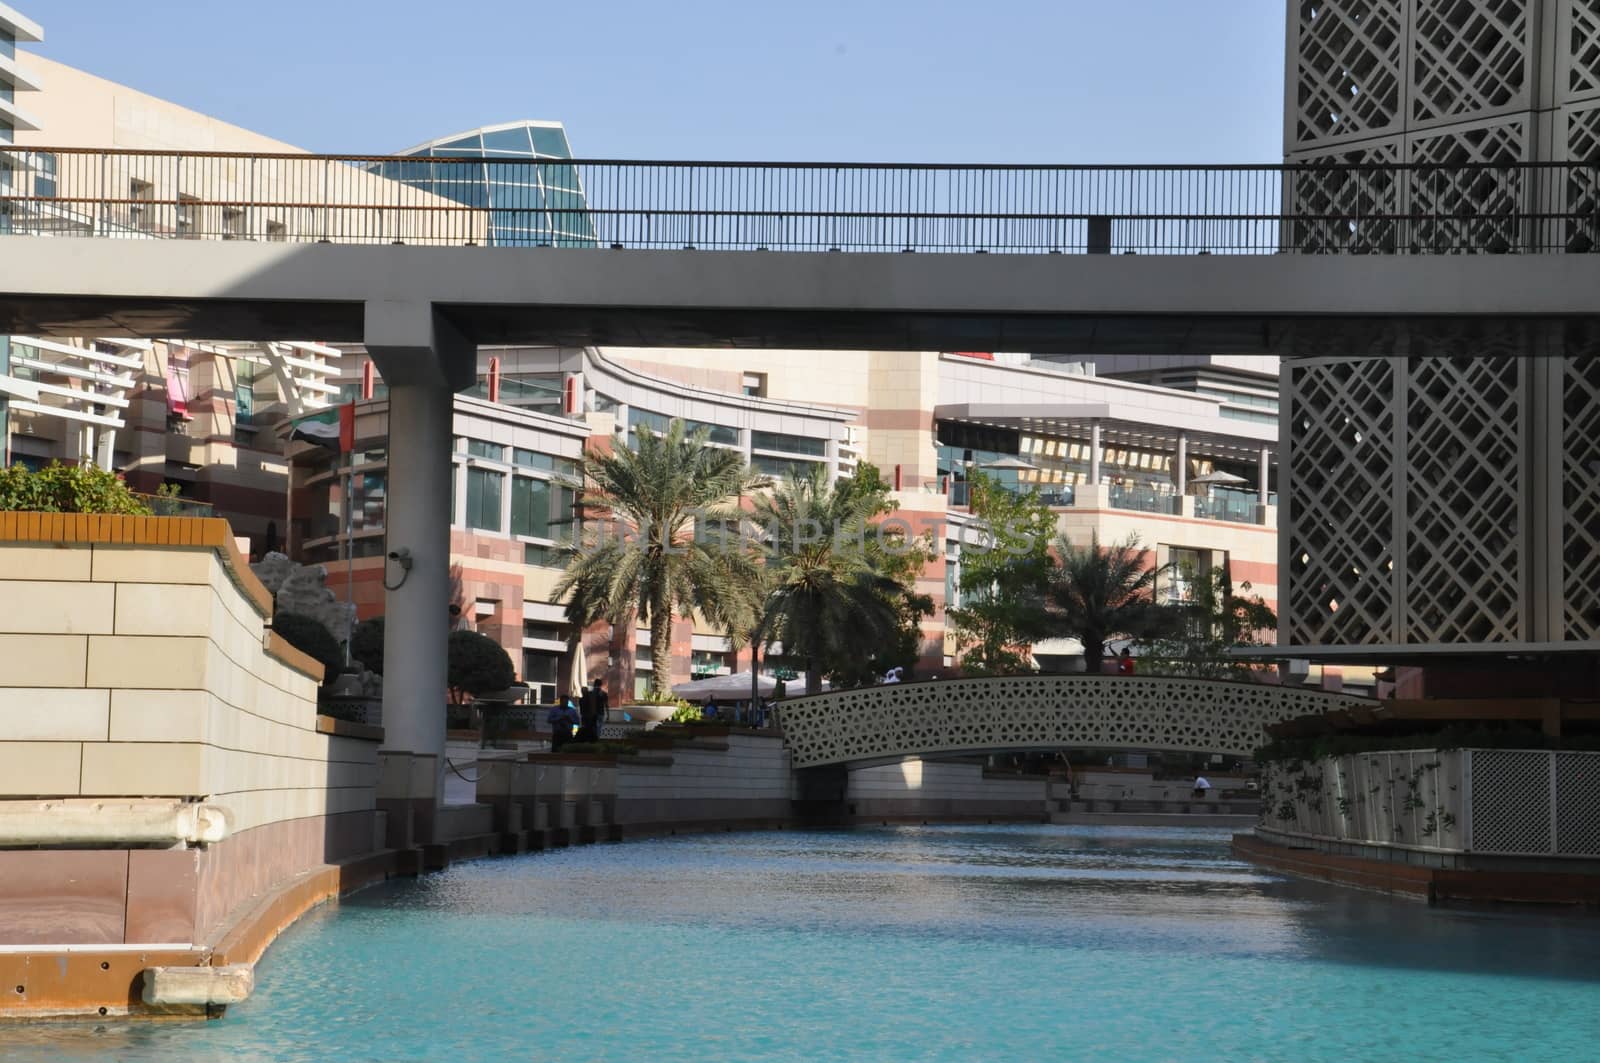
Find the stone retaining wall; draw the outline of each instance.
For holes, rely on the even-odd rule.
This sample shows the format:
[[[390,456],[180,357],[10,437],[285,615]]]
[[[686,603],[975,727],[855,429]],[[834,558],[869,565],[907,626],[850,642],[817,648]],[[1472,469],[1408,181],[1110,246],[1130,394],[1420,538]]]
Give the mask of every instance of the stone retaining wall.
[[[0,802],[17,838],[0,838],[0,946],[146,949],[204,964],[209,948],[251,908],[297,878],[378,848],[381,823],[375,805],[378,734],[319,718],[315,700],[323,669],[266,628],[273,601],[239,556],[226,522],[213,519],[0,513]],[[204,837],[115,841],[119,810],[189,805],[201,805],[214,832]],[[8,997],[8,1010],[47,1015],[76,1007],[85,987],[43,982],[42,960]],[[111,993],[113,1012],[130,1008],[136,997],[125,985]]]

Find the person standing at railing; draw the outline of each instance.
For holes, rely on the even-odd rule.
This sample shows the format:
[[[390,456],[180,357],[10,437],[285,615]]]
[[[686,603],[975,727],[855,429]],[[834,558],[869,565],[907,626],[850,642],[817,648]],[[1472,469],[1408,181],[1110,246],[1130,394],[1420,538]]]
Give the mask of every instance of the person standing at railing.
[[[1129,648],[1125,647],[1117,659],[1117,674],[1124,676],[1134,676],[1136,669],[1136,665]]]

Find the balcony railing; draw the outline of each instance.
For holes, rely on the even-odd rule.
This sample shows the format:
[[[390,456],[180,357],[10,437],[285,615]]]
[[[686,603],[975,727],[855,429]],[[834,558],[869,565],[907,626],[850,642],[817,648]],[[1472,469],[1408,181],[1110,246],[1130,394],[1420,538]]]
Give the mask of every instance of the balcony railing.
[[[204,502],[176,496],[129,492],[150,508],[154,516],[213,517],[215,513],[211,503]]]
[[[1437,165],[1000,166],[317,156],[32,148],[4,152],[14,181],[0,200],[0,213],[14,233],[119,238],[170,238],[343,243],[804,251],[1207,254],[1334,254],[1579,253],[1600,251],[1600,162]]]
[[[1144,485],[1128,486],[1112,484],[1109,489],[1109,504],[1113,508],[1171,515],[1178,513],[1179,499],[1175,492],[1158,490]]]

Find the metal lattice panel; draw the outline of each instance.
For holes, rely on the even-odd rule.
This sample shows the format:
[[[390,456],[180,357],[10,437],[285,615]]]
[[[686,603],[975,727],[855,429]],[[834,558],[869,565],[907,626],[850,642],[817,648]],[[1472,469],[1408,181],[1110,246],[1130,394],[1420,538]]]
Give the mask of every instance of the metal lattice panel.
[[[1398,245],[1393,217],[1401,212],[1402,176],[1381,166],[1400,162],[1400,142],[1393,141],[1347,151],[1319,154],[1293,160],[1313,167],[1332,163],[1359,167],[1372,164],[1373,169],[1311,169],[1294,171],[1289,175],[1293,209],[1297,214],[1331,216],[1296,221],[1292,236],[1293,246],[1304,253],[1329,252],[1393,253]]]
[[[1600,91],[1600,0],[1571,0],[1568,10],[1568,92],[1573,98]],[[1568,156],[1574,158],[1593,156]]]
[[[1297,644],[1370,644],[1391,642],[1396,627],[1393,600],[1394,364],[1386,358],[1350,358],[1327,362],[1285,364],[1290,411],[1290,479],[1292,496],[1289,528],[1288,641]]]
[[[1471,779],[1472,849],[1480,852],[1545,853],[1551,850],[1550,753],[1540,751],[1474,750],[1471,755]]]
[[[1600,855],[1600,754],[1580,752],[1559,752],[1554,754],[1556,816],[1557,820],[1556,852],[1566,855]]]
[[[1565,638],[1576,642],[1600,638],[1600,357],[1568,357],[1563,374],[1563,488],[1562,559]]]
[[[1523,360],[1511,355],[1410,359],[1407,385],[1406,588],[1405,637],[1409,643],[1517,641],[1521,636],[1521,432]]]
[[[1524,99],[1530,37],[1527,0],[1416,0],[1411,30],[1411,66],[1410,111],[1413,122],[1465,117],[1513,106]]]
[[[1174,678],[1078,675],[971,679],[888,685],[829,693],[781,703],[778,711],[795,768],[943,753],[1102,748],[1145,749],[1247,756],[1264,742],[1266,725],[1301,715],[1375,704],[1360,698],[1270,685]]]
[[[1523,244],[1519,223],[1524,193],[1523,173],[1509,165],[1523,162],[1526,146],[1525,121],[1518,119],[1463,129],[1451,129],[1413,139],[1410,161],[1415,164],[1437,164],[1441,168],[1416,170],[1410,183],[1408,212],[1416,218],[1412,244],[1416,249],[1440,253],[1456,251],[1503,253]],[[1475,163],[1502,164],[1506,167],[1462,171],[1449,168]]]
[[[1564,244],[1568,253],[1600,252],[1600,105],[1585,109],[1570,109],[1567,114],[1567,131],[1566,158],[1573,161],[1590,160],[1598,165],[1571,169],[1566,173],[1566,228]],[[1600,64],[1600,55],[1596,55],[1596,62]]]
[[[1392,0],[1312,0],[1291,8],[1291,18],[1297,17],[1297,90],[1295,143],[1301,144],[1384,131],[1394,123],[1400,111],[1404,40],[1403,3]]]

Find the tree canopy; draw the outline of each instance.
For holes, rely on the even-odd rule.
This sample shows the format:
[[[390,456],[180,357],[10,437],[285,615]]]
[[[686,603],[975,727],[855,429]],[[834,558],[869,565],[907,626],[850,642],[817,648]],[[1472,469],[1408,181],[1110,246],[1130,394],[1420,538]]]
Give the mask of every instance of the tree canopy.
[[[1226,566],[1217,566],[1204,573],[1182,572],[1188,591],[1185,601],[1166,607],[1174,613],[1169,632],[1154,646],[1163,668],[1174,673],[1210,678],[1245,678],[1257,667],[1227,655],[1232,648],[1262,644],[1264,634],[1275,630],[1277,616],[1261,597],[1250,594],[1252,584],[1242,581],[1235,590]]]
[[[760,616],[762,641],[782,641],[784,657],[805,662],[808,694],[817,692],[824,671],[845,682],[867,682],[884,657],[904,645],[903,612],[915,608],[907,599],[907,586],[897,578],[889,559],[903,549],[916,550],[915,544],[887,540],[871,519],[893,507],[886,488],[876,476],[827,485],[819,468],[805,476],[789,477],[756,502],[753,519],[759,531],[765,597]]]
[[[987,475],[975,472],[969,482],[972,514],[979,520],[978,543],[963,542],[960,555],[959,606],[946,609],[960,648],[962,669],[975,674],[1014,674],[1028,669],[1028,647],[1049,632],[1044,597],[1052,566],[1049,547],[1057,524],[1055,514],[1031,491],[1015,494]]]
[[[720,534],[704,534],[739,525],[738,498],[763,482],[737,451],[707,445],[707,429],[686,436],[683,422],[674,419],[663,435],[641,425],[632,446],[618,446],[608,452],[592,447],[581,464],[586,486],[582,502],[592,521],[556,589],[557,597],[566,597],[568,620],[581,628],[602,620],[621,626],[643,618],[651,632],[651,693],[662,697],[669,690],[671,669],[671,626],[674,616],[698,614],[715,626],[735,632],[752,628],[758,578],[751,553]]]
[[[350,648],[352,660],[358,661],[370,671],[381,675],[384,670],[384,648],[385,626],[384,618],[379,616],[357,624],[352,632]]]
[[[1047,607],[1054,635],[1081,639],[1086,673],[1099,673],[1107,640],[1119,638],[1149,639],[1169,630],[1171,615],[1155,604],[1153,592],[1159,569],[1146,563],[1144,548],[1135,535],[1103,548],[1095,536],[1086,547],[1077,547],[1062,535],[1055,542],[1055,558],[1047,583]]]
[[[483,634],[467,630],[458,630],[450,633],[447,648],[447,683],[452,704],[463,704],[470,697],[478,697],[503,691],[515,683],[515,669],[510,657],[497,641]]]
[[[271,619],[271,629],[292,646],[321,663],[325,669],[324,681],[330,681],[340,673],[344,664],[344,652],[339,642],[321,622],[310,616],[294,613],[276,613]]]

